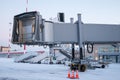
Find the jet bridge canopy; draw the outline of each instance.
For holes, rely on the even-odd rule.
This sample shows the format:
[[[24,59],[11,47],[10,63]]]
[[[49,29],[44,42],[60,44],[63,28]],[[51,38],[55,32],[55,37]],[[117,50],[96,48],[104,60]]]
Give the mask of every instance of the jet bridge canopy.
[[[14,16],[14,22],[13,29],[12,38],[12,42],[18,44],[22,44],[28,42],[36,41],[40,40],[40,37],[39,32],[40,34],[39,30],[40,32],[38,25],[39,27],[41,23],[40,22],[42,18],[41,17],[38,12],[31,12],[27,13],[24,13]]]

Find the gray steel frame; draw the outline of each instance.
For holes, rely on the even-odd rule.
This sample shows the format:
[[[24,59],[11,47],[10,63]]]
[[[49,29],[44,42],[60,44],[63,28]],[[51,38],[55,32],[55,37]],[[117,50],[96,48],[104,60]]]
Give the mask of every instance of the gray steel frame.
[[[81,14],[78,14],[78,20],[77,22],[73,24],[74,23],[56,23],[48,21],[43,20],[38,16],[42,16],[41,15],[37,13],[39,12],[27,12],[29,13],[25,13],[15,16],[14,21],[13,34],[12,38],[12,42],[14,43],[18,42],[16,43],[20,44],[18,43],[23,44],[29,44],[29,43],[34,45],[36,43],[47,44],[64,43],[75,43],[79,44],[80,47],[82,47],[82,45],[85,41],[85,43],[89,42],[96,43],[119,43],[120,41],[120,25],[106,24],[83,24],[81,20]],[[22,18],[25,19],[27,15],[27,17],[31,17],[35,16],[36,19],[35,20],[36,24],[35,22],[35,33],[33,37],[35,39],[30,39],[32,40],[31,42],[27,41],[23,42],[18,41],[14,41],[16,36],[19,37],[15,34],[16,30],[15,29],[20,25],[17,25],[15,21],[20,19],[21,20]],[[26,31],[29,30],[33,30],[32,29],[28,29],[33,27],[29,27],[27,28],[22,28]],[[24,31],[22,31],[23,33],[24,35]],[[26,37],[27,39],[27,34]],[[37,16],[39,17],[36,17]],[[28,23],[27,24],[28,26]]]
[[[12,43],[16,44],[20,44],[37,45],[47,45],[60,44],[64,44],[68,43],[73,44],[78,44],[80,48],[80,53],[82,53],[82,51],[84,43],[87,44],[85,43],[103,44],[108,43],[106,44],[120,43],[120,25],[106,24],[86,24],[82,23],[81,18],[81,14],[78,14],[78,21],[76,23],[70,22],[72,23],[57,23],[43,20],[41,15],[37,12],[28,12],[26,13],[25,13],[18,15],[14,17],[14,22],[12,38]],[[24,18],[26,18],[30,17],[35,17],[35,31],[33,34],[32,31],[31,32],[31,34],[32,38],[28,39],[26,38],[30,35],[25,34],[24,31],[30,30],[33,30],[28,28],[32,28],[33,27],[28,24],[30,23],[27,23],[25,24],[31,26],[26,28],[24,27],[26,26],[19,26],[22,27],[18,29],[18,33],[17,35],[17,30],[16,30],[20,23],[19,22],[22,18],[26,20],[28,20]],[[19,35],[20,34],[27,35],[23,37],[25,37],[25,40],[20,40],[22,41],[17,40],[17,38],[22,38]],[[23,33],[19,33],[20,31]],[[21,29],[23,30],[20,30]],[[82,54],[81,55],[82,57]]]

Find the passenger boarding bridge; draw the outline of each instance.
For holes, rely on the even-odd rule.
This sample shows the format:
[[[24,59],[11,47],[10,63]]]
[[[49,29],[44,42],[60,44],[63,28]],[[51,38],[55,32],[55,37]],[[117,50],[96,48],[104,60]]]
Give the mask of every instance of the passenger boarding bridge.
[[[59,44],[71,44],[72,46],[72,60],[74,65],[75,63],[75,67],[71,65],[71,69],[76,67],[76,69],[78,69],[81,71],[85,71],[85,65],[80,65],[85,63],[82,62],[84,54],[85,46],[86,44],[87,46],[87,51],[88,53],[92,53],[94,48],[94,44],[101,44],[118,45],[119,47],[120,39],[120,25],[116,24],[84,24],[81,20],[81,14],[79,14],[77,15],[78,19],[74,24],[72,18],[70,23],[65,23],[64,20],[64,13],[59,13],[59,20],[62,22],[54,22],[45,20],[39,12],[35,11],[32,12],[28,12],[24,13],[14,16],[14,21],[12,37],[12,42],[13,44],[26,45],[48,45],[50,48],[50,53],[53,51],[51,51],[53,47]],[[74,55],[75,48],[74,50],[75,45],[78,45],[79,47],[79,53],[80,53],[79,57],[81,57],[77,60],[78,62],[76,63],[75,53]],[[68,56],[67,54],[66,56]]]
[[[35,11],[33,12],[28,12],[24,13],[14,16],[14,21],[12,37],[12,42],[13,44],[17,44],[22,45],[22,44],[31,45],[49,45],[51,49],[53,45],[62,44],[72,44],[72,59],[74,59],[74,46],[75,44],[79,46],[80,54],[80,59],[83,59],[83,50],[85,45],[87,45],[87,51],[90,53],[94,52],[93,51],[93,45],[96,44],[108,44],[112,45],[113,44],[118,45],[116,44],[120,43],[120,25],[114,24],[86,24],[82,23],[81,18],[81,14],[79,14],[77,15],[78,19],[74,24],[71,20],[71,23],[65,23],[64,20],[64,15],[62,12],[60,15],[60,21],[64,21],[59,23],[50,21],[46,21],[39,12]]]

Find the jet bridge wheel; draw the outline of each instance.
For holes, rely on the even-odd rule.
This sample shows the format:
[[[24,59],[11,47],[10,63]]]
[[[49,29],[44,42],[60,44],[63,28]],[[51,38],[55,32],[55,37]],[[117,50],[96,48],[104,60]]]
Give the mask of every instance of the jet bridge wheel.
[[[86,70],[86,65],[82,64],[79,64],[78,69],[80,72],[85,72]]]
[[[70,69],[73,70],[79,70],[81,72],[85,72],[86,70],[86,65],[82,64],[71,64]]]
[[[105,67],[104,63],[101,67],[101,68],[105,68]]]

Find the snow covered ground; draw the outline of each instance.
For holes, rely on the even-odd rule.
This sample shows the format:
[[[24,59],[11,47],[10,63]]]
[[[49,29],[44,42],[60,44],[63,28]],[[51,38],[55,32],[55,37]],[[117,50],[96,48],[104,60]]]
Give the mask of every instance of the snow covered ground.
[[[37,64],[21,63],[14,63],[14,60],[9,58],[10,59],[6,58],[0,58],[0,80],[70,80],[72,79],[68,79],[67,76],[68,71],[69,67],[64,65],[59,65],[55,64],[51,65],[47,64]],[[78,80],[120,80],[120,64],[110,64],[109,67],[107,67],[104,69],[87,70],[86,72],[79,72],[79,75],[80,79]]]

